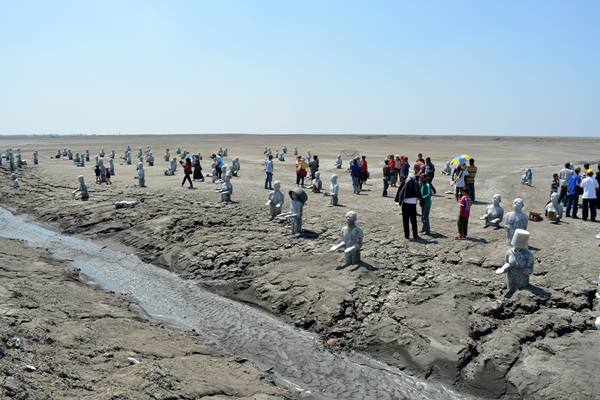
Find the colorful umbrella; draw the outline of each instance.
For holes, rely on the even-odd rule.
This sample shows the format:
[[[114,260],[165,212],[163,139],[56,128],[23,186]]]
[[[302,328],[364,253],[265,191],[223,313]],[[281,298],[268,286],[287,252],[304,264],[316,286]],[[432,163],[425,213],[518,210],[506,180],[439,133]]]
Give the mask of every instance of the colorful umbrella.
[[[471,156],[466,154],[464,154],[454,158],[451,160],[451,164],[455,167],[467,163],[470,158],[471,160]]]

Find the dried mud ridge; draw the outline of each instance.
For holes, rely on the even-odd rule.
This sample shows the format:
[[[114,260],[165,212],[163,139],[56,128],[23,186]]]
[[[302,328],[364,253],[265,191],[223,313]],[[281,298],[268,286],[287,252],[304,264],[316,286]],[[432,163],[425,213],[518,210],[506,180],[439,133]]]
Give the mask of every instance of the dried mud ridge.
[[[556,253],[537,251],[534,280],[551,294],[546,298],[520,291],[511,300],[504,299],[504,280],[492,272],[502,261],[505,248],[503,241],[455,242],[442,237],[427,244],[408,243],[398,239],[399,226],[390,226],[384,216],[361,222],[367,240],[364,255],[368,265],[337,270],[341,258],[327,253],[328,247],[338,239],[340,219],[306,212],[305,227],[318,234],[318,240],[290,237],[288,225],[267,222],[265,209],[251,202],[221,205],[199,193],[184,201],[179,194],[132,188],[119,190],[91,185],[91,201],[78,203],[70,198],[70,188],[56,188],[39,177],[35,170],[29,170],[18,196],[7,188],[7,171],[3,170],[0,182],[2,205],[57,226],[62,232],[118,242],[136,249],[143,260],[167,268],[185,278],[204,282],[212,290],[266,309],[301,327],[317,332],[325,339],[337,338],[342,346],[364,351],[388,363],[425,377],[441,380],[473,393],[495,398],[565,399],[570,398],[591,398],[600,390],[594,371],[600,370],[600,363],[590,351],[600,345],[598,335],[592,326],[596,314],[592,311],[595,288],[588,277],[574,276],[567,281],[550,281],[544,276],[554,268],[568,268],[568,263]],[[144,198],[144,202],[133,209],[116,210],[112,203],[122,197]]]
[[[193,336],[150,321],[141,316],[139,308],[127,298],[86,286],[79,281],[78,271],[68,265],[48,256],[46,252],[26,247],[21,241],[0,238],[0,352],[0,397],[4,399],[29,400],[74,399],[132,400],[239,399],[282,400],[291,398],[285,391],[273,385],[269,377],[261,374],[245,360],[225,357],[196,342]]]

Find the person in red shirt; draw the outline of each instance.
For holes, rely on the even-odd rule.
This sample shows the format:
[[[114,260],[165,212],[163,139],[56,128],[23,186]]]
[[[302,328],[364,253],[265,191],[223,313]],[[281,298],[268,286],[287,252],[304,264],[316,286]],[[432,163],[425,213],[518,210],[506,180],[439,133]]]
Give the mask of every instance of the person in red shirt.
[[[369,174],[367,161],[365,155],[362,156],[361,165],[361,173],[360,184],[361,190],[363,185],[363,183],[364,185],[369,177]]]
[[[458,234],[454,239],[460,240],[464,240],[467,236],[468,226],[468,222],[470,214],[470,210],[472,206],[472,201],[469,196],[469,192],[467,188],[463,187],[462,190],[462,196],[459,202],[459,212],[457,224],[458,228]]]
[[[184,183],[185,185],[186,180],[189,181],[189,188],[193,190],[193,186],[191,178],[192,170],[192,165],[191,160],[190,158],[186,158],[185,162],[181,162],[185,176],[184,177],[181,186],[183,187]]]

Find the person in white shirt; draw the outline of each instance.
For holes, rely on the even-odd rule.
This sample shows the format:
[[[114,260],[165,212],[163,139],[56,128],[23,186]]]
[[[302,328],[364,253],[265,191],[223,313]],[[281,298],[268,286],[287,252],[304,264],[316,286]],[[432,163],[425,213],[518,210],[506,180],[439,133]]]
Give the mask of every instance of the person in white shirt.
[[[594,177],[593,169],[588,169],[586,175],[588,176],[580,183],[583,189],[583,193],[582,197],[583,201],[582,206],[582,218],[585,222],[588,217],[588,210],[591,215],[590,216],[591,221],[594,222],[596,221],[596,208],[597,196],[596,192],[599,187],[599,183]]]
[[[566,208],[568,197],[568,190],[569,180],[571,176],[575,173],[571,168],[571,163],[566,163],[564,168],[559,171],[559,176],[561,184],[559,195],[559,202],[563,202],[563,204]]]

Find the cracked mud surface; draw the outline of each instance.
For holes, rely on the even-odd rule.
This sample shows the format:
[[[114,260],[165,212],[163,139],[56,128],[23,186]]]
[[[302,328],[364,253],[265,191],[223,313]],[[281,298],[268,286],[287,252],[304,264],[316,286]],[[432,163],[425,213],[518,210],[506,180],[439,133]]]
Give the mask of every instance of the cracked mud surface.
[[[448,155],[469,152],[475,154],[479,165],[478,200],[485,201],[494,193],[501,193],[506,211],[516,195],[525,198],[526,212],[544,208],[551,175],[567,160],[595,160],[592,150],[599,141],[479,138],[476,144],[442,139],[391,138],[352,139],[342,147],[358,147],[370,157],[373,180],[363,196],[351,196],[348,176],[330,167],[341,145],[326,137],[308,145],[309,137],[240,137],[136,138],[108,138],[100,145],[97,138],[81,139],[67,145],[58,139],[20,145],[41,150],[42,167],[27,167],[19,174],[24,187],[17,193],[8,189],[6,168],[0,174],[1,205],[69,233],[104,241],[108,246],[133,248],[143,260],[176,272],[183,277],[201,282],[212,290],[257,305],[298,326],[338,340],[342,346],[360,350],[420,376],[448,382],[464,390],[492,398],[562,399],[591,398],[600,391],[596,377],[600,362],[593,351],[600,343],[599,333],[593,329],[595,281],[598,275],[598,248],[593,239],[600,225],[569,220],[558,226],[542,222],[529,222],[536,262],[532,283],[551,294],[547,299],[525,291],[505,300],[505,277],[494,274],[506,250],[503,230],[483,229],[477,219],[486,204],[475,204],[470,223],[471,241],[454,241],[456,204],[445,192],[447,181],[439,175],[434,182],[440,195],[433,198],[432,227],[437,234],[426,243],[404,242],[398,207],[389,199],[381,198],[378,161],[393,147],[403,147],[403,154],[430,153],[440,172]],[[135,148],[151,144],[157,157],[167,147],[203,151],[205,172],[207,154],[222,145],[242,161],[241,177],[233,179],[235,204],[220,205],[211,183],[197,183],[194,191],[179,188],[181,176],[162,177],[162,166],[147,169],[147,189],[133,188],[135,167],[118,165],[112,186],[94,186],[90,168],[78,169],[68,161],[49,159],[58,147],[115,149],[119,155],[128,142]],[[323,183],[331,172],[340,173],[342,188],[340,201],[345,207],[329,208],[327,198],[309,193],[303,226],[317,234],[317,239],[290,237],[288,225],[268,222],[264,202],[267,193],[262,188],[261,151],[267,139],[273,149],[279,143],[311,149],[321,157]],[[363,256],[368,266],[337,269],[342,256],[326,252],[337,240],[345,211],[356,209],[366,238]],[[87,203],[70,199],[76,175],[85,174],[91,197]],[[275,178],[281,180],[284,191],[292,187],[293,163],[290,156],[285,163],[276,163]],[[519,185],[520,168],[534,165],[534,188]],[[134,209],[114,210],[113,201],[124,198],[145,199]],[[529,166],[517,155],[527,153]]]

